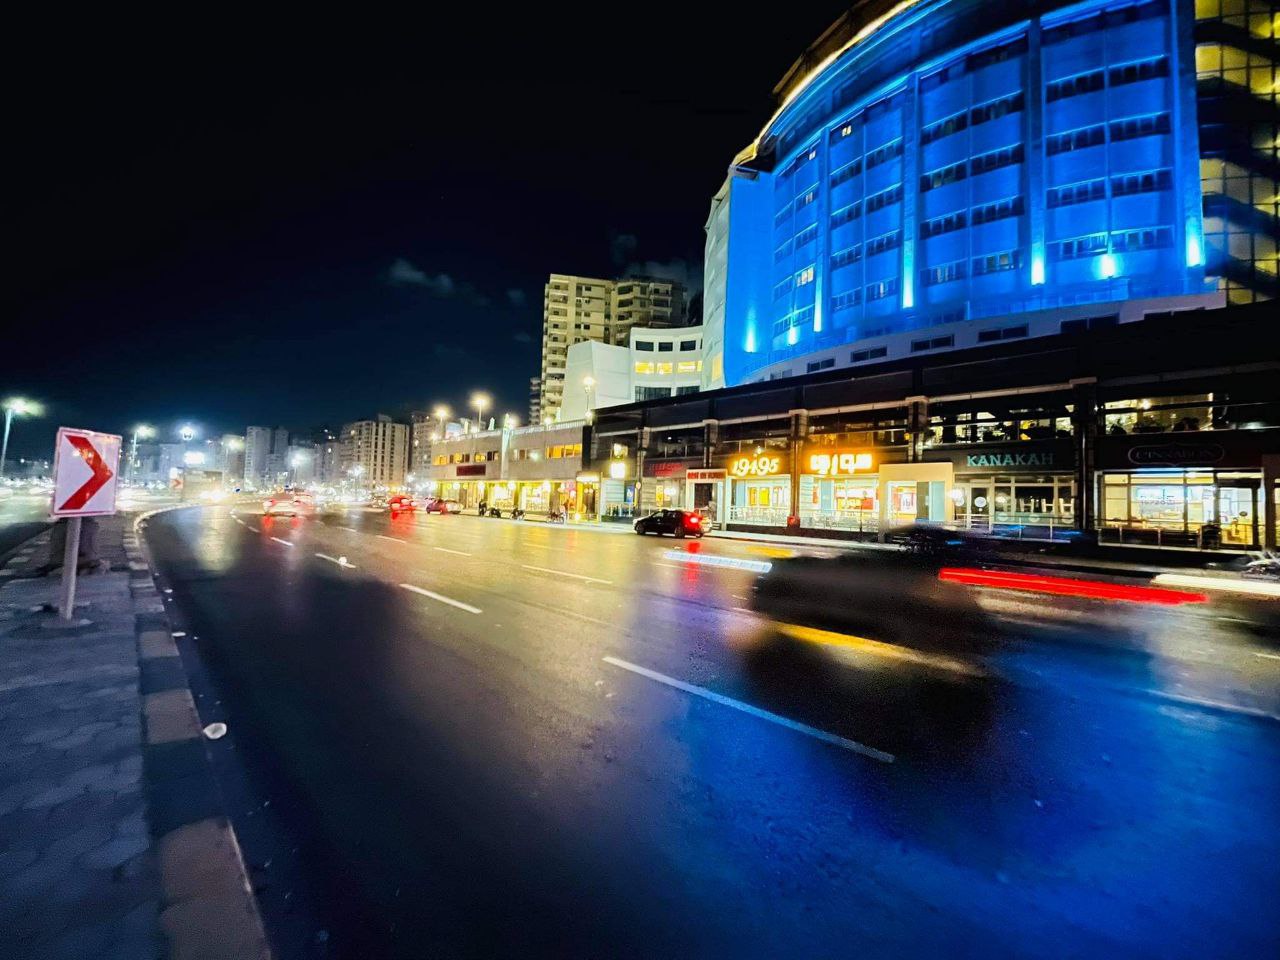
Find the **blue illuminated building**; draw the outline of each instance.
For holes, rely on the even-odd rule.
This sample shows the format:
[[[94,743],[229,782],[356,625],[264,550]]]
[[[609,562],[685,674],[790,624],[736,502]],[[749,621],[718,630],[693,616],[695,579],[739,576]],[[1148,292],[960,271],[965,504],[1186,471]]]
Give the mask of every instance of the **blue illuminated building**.
[[[1275,5],[1244,0],[1153,0],[1076,3],[961,0],[865,1],[836,22],[801,58],[776,89],[781,106],[754,142],[736,158],[708,222],[708,320],[707,343],[723,342],[723,357],[710,358],[711,386],[771,379],[883,359],[1124,322],[1148,314],[1269,298],[1275,294],[1277,215]]]

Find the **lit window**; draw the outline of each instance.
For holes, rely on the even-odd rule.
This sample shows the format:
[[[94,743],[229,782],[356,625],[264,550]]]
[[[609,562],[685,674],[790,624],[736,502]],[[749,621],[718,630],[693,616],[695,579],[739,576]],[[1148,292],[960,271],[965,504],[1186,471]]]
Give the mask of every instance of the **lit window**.
[[[655,363],[651,361],[643,362],[638,360],[634,365],[634,372],[637,374],[645,374],[652,375],[655,371]]]
[[[681,361],[677,363],[677,372],[684,374],[697,372],[698,364],[694,361]]]
[[[803,286],[813,282],[814,278],[814,267],[811,265],[798,273],[796,276],[796,287]]]
[[[662,362],[657,364],[657,371],[658,375],[670,376],[673,372],[673,363],[669,362]]]

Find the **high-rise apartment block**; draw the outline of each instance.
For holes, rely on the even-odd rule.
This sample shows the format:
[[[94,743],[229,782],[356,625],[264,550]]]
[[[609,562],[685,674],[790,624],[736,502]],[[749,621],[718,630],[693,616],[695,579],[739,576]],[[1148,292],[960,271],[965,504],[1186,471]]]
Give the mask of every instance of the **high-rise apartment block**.
[[[409,461],[410,437],[409,425],[392,421],[390,417],[381,414],[375,419],[348,423],[342,427],[342,473],[357,479],[362,485],[398,485],[403,484]]]
[[[684,287],[680,282],[646,277],[633,277],[616,280],[552,274],[544,289],[544,308],[541,373],[537,390],[531,390],[530,419],[543,421],[557,418],[563,402],[568,347],[576,343],[591,341],[612,345],[627,345],[629,330],[635,326],[664,328],[681,325],[684,321]]]

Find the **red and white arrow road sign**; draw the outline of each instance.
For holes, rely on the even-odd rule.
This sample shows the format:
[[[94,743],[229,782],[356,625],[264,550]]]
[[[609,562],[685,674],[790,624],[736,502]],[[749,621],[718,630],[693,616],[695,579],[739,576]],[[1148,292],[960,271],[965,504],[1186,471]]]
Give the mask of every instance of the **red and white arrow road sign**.
[[[55,517],[94,516],[114,514],[116,510],[117,475],[121,443],[121,436],[63,427],[58,430],[55,458],[54,490],[51,515]]]

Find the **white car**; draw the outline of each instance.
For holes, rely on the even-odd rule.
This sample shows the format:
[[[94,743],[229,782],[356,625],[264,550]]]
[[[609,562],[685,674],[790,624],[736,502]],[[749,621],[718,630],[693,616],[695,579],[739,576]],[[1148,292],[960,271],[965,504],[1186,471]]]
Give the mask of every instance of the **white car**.
[[[315,512],[315,499],[311,494],[299,492],[295,493],[286,493],[274,494],[263,501],[263,516],[292,516],[309,515]]]

